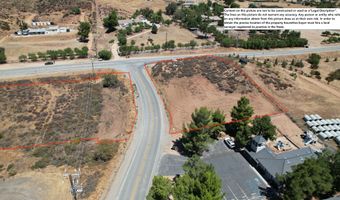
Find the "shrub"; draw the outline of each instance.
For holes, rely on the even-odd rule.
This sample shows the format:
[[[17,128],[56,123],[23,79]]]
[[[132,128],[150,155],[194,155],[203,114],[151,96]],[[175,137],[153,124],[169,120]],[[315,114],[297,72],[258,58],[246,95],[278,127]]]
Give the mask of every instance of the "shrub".
[[[28,55],[29,59],[33,62],[37,61],[38,58],[37,57],[35,53],[29,53]]]
[[[108,74],[104,76],[103,83],[103,87],[115,88],[119,87],[119,81],[116,75],[110,74]]]
[[[5,49],[1,47],[0,48],[0,64],[6,63],[6,58],[7,60],[5,53]]]
[[[99,58],[103,59],[104,60],[110,60],[112,56],[112,53],[110,51],[106,50],[101,50],[98,54]]]
[[[313,53],[311,54],[310,54],[307,60],[309,64],[310,63],[311,64],[311,68],[313,69],[317,69],[320,62],[321,56],[317,54]]]
[[[36,162],[35,163],[31,168],[34,169],[44,168],[48,166],[49,164],[49,160],[47,158],[43,158],[38,161]]]
[[[79,15],[81,12],[80,8],[78,7],[73,8],[71,10],[71,14],[75,15]]]
[[[25,55],[20,55],[19,57],[19,61],[22,62],[26,62],[27,60],[27,56]]]
[[[110,160],[115,156],[113,155],[117,152],[118,148],[118,145],[114,143],[110,142],[102,141],[101,143],[96,146],[96,149],[93,155],[93,160],[102,162],[106,162]]]
[[[6,170],[9,171],[13,168],[14,168],[14,164],[12,163],[8,165]]]

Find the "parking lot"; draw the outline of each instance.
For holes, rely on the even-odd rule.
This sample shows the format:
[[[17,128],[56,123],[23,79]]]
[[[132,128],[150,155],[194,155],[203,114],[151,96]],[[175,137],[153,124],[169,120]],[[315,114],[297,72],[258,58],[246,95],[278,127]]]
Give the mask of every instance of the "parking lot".
[[[225,194],[224,200],[253,200],[266,199],[266,197],[261,195],[261,188],[264,189],[268,186],[264,180],[252,166],[245,160],[241,154],[230,149],[222,142],[224,141],[219,141],[210,146],[210,151],[203,154],[203,160],[213,165],[217,173],[222,181],[222,189]],[[186,159],[186,158],[182,156],[172,155],[164,155],[162,159],[161,164],[159,170],[159,175],[168,176],[172,176],[183,173],[182,166]]]

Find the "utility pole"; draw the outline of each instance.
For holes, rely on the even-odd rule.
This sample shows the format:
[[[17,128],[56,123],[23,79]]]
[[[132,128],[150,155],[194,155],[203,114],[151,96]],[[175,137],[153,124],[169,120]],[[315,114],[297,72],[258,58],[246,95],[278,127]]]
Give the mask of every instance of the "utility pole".
[[[77,200],[78,198],[77,199],[78,194],[82,193],[83,192],[83,188],[81,184],[80,183],[80,169],[79,169],[74,172],[76,173],[67,174],[69,173],[64,173],[64,176],[69,178],[70,184],[71,186],[70,191],[73,197],[73,200]]]
[[[167,40],[167,30],[166,33],[166,39],[165,46],[165,50],[167,50],[167,45],[168,47]]]

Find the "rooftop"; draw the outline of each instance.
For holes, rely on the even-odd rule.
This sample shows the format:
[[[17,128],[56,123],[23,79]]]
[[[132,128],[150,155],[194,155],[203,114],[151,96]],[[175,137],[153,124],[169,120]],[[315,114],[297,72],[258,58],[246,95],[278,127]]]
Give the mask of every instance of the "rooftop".
[[[292,172],[292,167],[299,164],[304,162],[305,159],[310,158],[315,156],[315,154],[313,150],[309,147],[302,148],[277,154],[267,147],[263,149],[257,152],[258,153],[251,151],[247,151],[250,156],[256,161],[262,165],[274,178],[278,175],[282,175],[288,172]]]

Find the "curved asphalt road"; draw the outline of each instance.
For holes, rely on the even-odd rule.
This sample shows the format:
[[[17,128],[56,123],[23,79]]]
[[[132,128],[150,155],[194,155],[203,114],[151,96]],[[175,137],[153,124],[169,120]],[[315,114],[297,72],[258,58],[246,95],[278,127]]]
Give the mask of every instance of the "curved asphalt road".
[[[144,63],[152,62],[167,59],[173,59],[183,57],[188,57],[194,55],[183,55],[179,56],[165,56],[157,57],[135,58],[124,60],[101,62],[95,62],[95,69],[106,68],[113,68],[119,70],[131,72],[133,82],[135,83],[139,97],[137,98],[138,112],[138,117],[135,131],[129,148],[115,179],[106,195],[101,199],[115,200],[126,200],[145,199],[149,187],[153,176],[156,172],[160,159],[161,146],[168,138],[166,131],[168,126],[164,109],[156,90],[152,84],[143,68]],[[16,67],[12,69],[8,68],[0,68],[0,79],[16,77],[23,77],[31,75],[38,75],[64,72],[66,73],[91,69],[91,63],[87,62],[82,64],[70,64],[56,65],[45,67],[41,63],[33,67]],[[340,51],[340,46],[327,46],[329,47],[291,49],[287,50],[252,51],[242,52],[235,52],[241,56],[246,56],[251,57],[296,55],[310,53],[316,53],[336,51]],[[231,54],[234,52],[225,52],[224,54]]]

